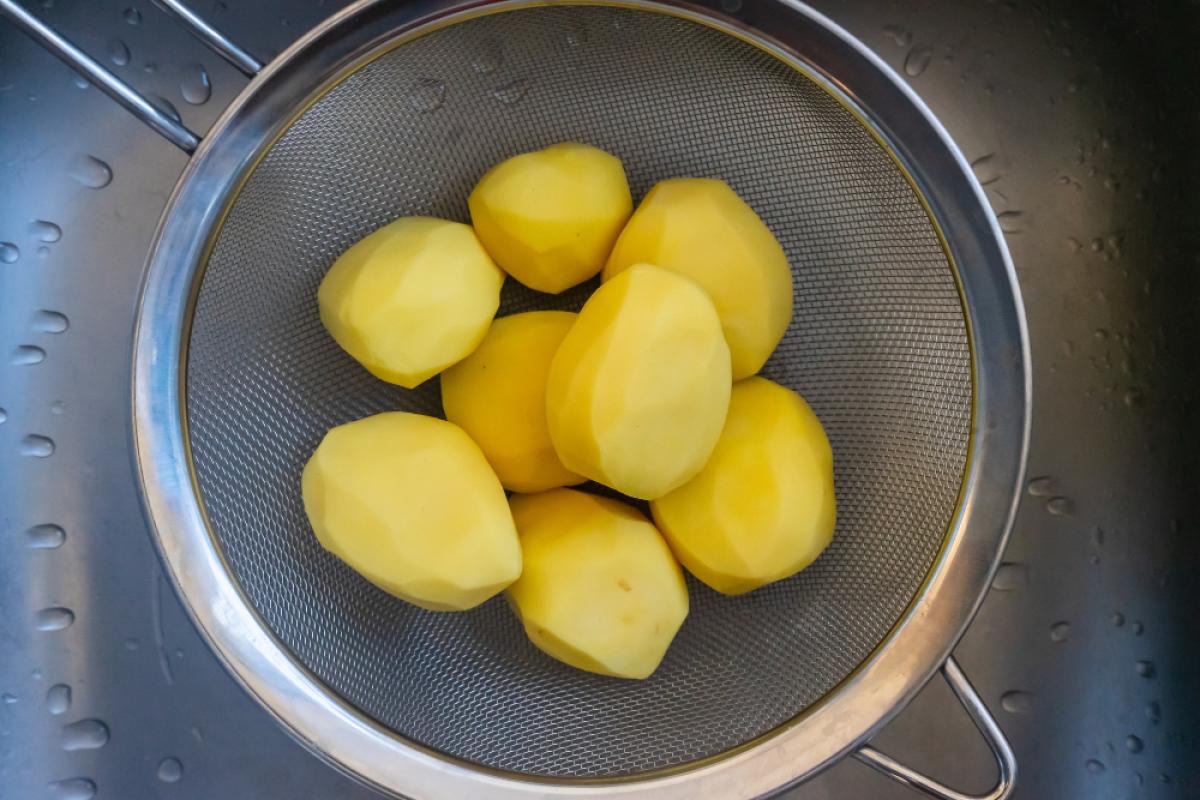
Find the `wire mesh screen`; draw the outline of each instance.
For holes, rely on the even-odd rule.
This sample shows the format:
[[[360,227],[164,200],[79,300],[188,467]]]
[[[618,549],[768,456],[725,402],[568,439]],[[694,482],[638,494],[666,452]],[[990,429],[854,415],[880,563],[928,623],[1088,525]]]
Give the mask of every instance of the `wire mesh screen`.
[[[711,28],[646,11],[577,7],[516,10],[461,22],[398,47],[350,76],[299,117],[252,173],[223,224],[199,291],[189,349],[186,401],[195,471],[214,533],[248,598],[284,644],[333,691],[387,727],[427,746],[489,767],[550,776],[617,776],[666,767],[724,752],[783,723],[826,694],[875,648],[898,619],[933,563],[954,510],[966,460],[971,398],[970,356],[960,300],[948,260],[916,195],[884,150],[845,109],[813,82],[759,49]],[[304,518],[298,481],[302,467],[328,427],[377,412],[398,409],[441,414],[437,380],[410,392],[373,379],[336,346],[318,321],[315,288],[337,255],[358,239],[400,215],[423,214],[467,221],[466,196],[485,169],[507,156],[566,140],[589,142],[622,157],[637,199],[657,180],[678,175],[723,177],[758,211],[786,247],[795,275],[795,318],[763,374],[803,393],[826,425],[835,452],[839,523],[833,546],[801,575],[738,598],[726,598],[689,579],[691,613],[657,674],[643,682],[608,679],[569,669],[536,651],[499,597],[470,613],[434,615],[378,591],[320,548]],[[550,298],[508,280],[501,312],[581,306],[592,284]]]

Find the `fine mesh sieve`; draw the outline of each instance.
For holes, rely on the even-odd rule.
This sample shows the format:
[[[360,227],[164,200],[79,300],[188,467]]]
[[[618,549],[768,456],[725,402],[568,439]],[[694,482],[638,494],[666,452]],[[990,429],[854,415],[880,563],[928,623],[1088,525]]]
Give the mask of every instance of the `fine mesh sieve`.
[[[794,70],[748,43],[690,21],[649,12],[614,8],[531,8],[462,21],[399,47],[355,72],[300,116],[252,172],[220,229],[199,290],[188,353],[187,414],[198,485],[216,536],[250,601],[294,655],[332,690],[388,728],[437,750],[493,768],[551,776],[608,777],[658,769],[718,754],[766,732],[802,711],[845,678],[881,642],[920,587],[946,534],[963,480],[971,413],[970,354],[959,293],[945,251],[914,190],[886,151],[836,99]],[[726,598],[691,581],[691,613],[660,669],[645,682],[605,679],[567,668],[535,650],[501,597],[468,614],[432,614],[386,595],[320,548],[305,518],[299,490],[300,470],[329,427],[388,409],[441,414],[437,380],[409,392],[374,379],[334,343],[317,318],[316,287],[335,258],[359,238],[398,216],[417,214],[468,220],[465,198],[484,170],[509,156],[560,141],[587,141],[622,158],[636,199],[660,179],[681,175],[723,177],[756,209],[783,244],[795,272],[795,320],[763,374],[805,395],[827,427],[835,455],[840,523],[831,549],[801,575],[745,597]],[[500,314],[538,308],[578,309],[594,284],[552,298],[508,280]]]
[[[184,603],[215,650],[250,692],[312,750],[380,789],[415,797],[731,799],[758,796],[802,779],[847,753],[937,797],[966,798],[863,744],[940,668],[997,757],[1001,779],[986,798],[1007,797],[1016,770],[1010,747],[949,653],[983,596],[1011,525],[1028,436],[1028,348],[1011,263],[978,185],[941,127],[889,69],[830,21],[791,0],[724,0],[738,19],[688,0],[628,0],[617,6],[485,0],[363,0],[329,19],[265,68],[174,0],[159,2],[254,80],[199,144],[200,140],[14,2],[0,0],[2,12],[193,157],[175,189],[150,258],[134,349],[134,427],[138,469],[156,542]],[[569,669],[534,649],[500,598],[461,615],[427,613],[384,594],[319,547],[304,517],[299,473],[326,429],[373,413],[400,409],[440,415],[437,380],[410,392],[375,380],[335,345],[318,320],[315,289],[337,254],[398,216],[420,214],[467,220],[465,197],[486,168],[512,155],[570,139],[596,145],[622,158],[636,199],[664,177],[699,176],[724,178],[760,214],[785,247],[795,278],[794,320],[762,374],[800,392],[819,414],[833,445],[839,516],[834,542],[816,563],[792,578],[738,598],[722,597],[689,578],[691,613],[658,671],[644,682],[609,679]],[[581,306],[594,282],[551,298],[507,281],[500,313]]]

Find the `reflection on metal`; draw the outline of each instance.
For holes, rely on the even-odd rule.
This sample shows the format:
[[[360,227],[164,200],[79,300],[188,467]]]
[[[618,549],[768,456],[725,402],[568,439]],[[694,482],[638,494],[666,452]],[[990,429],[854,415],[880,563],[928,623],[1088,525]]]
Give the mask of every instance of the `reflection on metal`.
[[[164,11],[180,20],[190,32],[211,49],[248,76],[252,77],[262,70],[263,64],[206,22],[198,15],[178,0],[154,0]]]
[[[942,674],[983,736],[996,759],[999,773],[996,785],[984,794],[967,794],[954,790],[923,774],[900,763],[868,745],[863,745],[853,754],[857,759],[890,777],[940,800],[1007,800],[1015,787],[1017,765],[1013,750],[994,718],[953,657],[950,657],[942,668]]]
[[[192,153],[199,144],[199,137],[151,103],[131,86],[106,69],[71,42],[20,6],[15,0],[0,0],[0,13],[8,17],[22,30],[157,132],[186,152]]]

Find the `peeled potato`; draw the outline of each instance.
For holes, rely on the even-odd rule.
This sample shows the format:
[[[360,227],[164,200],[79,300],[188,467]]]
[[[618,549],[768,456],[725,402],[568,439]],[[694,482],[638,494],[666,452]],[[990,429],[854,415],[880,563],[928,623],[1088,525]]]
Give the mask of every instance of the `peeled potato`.
[[[483,341],[472,354],[441,375],[442,400],[447,419],[462,427],[480,447],[506,489],[519,492],[536,492],[582,482],[586,479],[566,469],[555,452],[550,437],[546,414],[546,386],[551,360],[578,315],[560,311],[534,311],[496,319]]]
[[[799,395],[766,379],[753,377],[735,384],[724,430],[709,462],[693,480],[651,504],[654,519],[679,559],[693,575],[717,591],[727,594],[740,594],[790,576],[811,564],[832,540],[836,514],[831,447],[818,418]]]
[[[521,550],[505,494],[480,450],[460,428],[443,420],[410,413],[383,413],[333,428],[319,445],[302,473],[302,494],[306,512],[320,543],[375,585],[415,605],[434,611],[463,610],[476,606],[508,586],[522,573]]]
[[[498,264],[521,283],[541,292],[558,293],[599,273],[632,209],[631,195],[620,160],[597,148],[582,144],[566,143],[509,158],[485,174],[468,198],[472,222],[481,241]]]
[[[720,434],[730,397],[730,359],[715,308],[702,289],[686,278],[651,265],[635,265],[601,286],[586,303],[553,359],[547,384],[546,405],[551,440],[563,464],[570,470],[634,497],[652,500],[687,482],[704,466]]]
[[[511,500],[512,514],[518,528],[525,566],[521,576],[506,592],[531,641],[550,656],[574,667],[599,674],[627,678],[646,678],[656,669],[688,612],[688,597],[681,570],[656,528],[636,510],[620,502],[568,489],[559,489],[535,495],[516,495]]]
[[[492,261],[468,225],[420,216],[398,219],[356,243],[336,260],[319,287],[318,296],[321,320],[338,344],[379,378],[411,389],[470,353],[484,336],[499,306],[499,293],[505,275]]]
[[[789,326],[793,308],[793,282],[785,252],[762,220],[725,182],[713,179],[681,178],[661,181],[644,198],[617,241],[601,276],[606,282],[636,263],[651,263],[691,278],[706,290],[716,306],[731,353],[733,379],[738,380],[759,371]]]

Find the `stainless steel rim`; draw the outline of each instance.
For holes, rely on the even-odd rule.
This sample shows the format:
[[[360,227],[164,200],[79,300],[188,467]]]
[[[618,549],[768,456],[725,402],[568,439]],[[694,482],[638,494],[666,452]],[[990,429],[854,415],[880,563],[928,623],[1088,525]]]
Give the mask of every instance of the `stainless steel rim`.
[[[739,22],[682,0],[636,0],[619,5],[674,14],[744,37],[792,64],[841,100],[892,150],[928,205],[958,269],[974,353],[975,422],[960,504],[940,558],[905,616],[867,662],[825,699],[773,733],[730,754],[664,774],[607,782],[557,782],[489,771],[435,754],[378,726],[324,688],[282,647],[248,603],[225,564],[206,523],[191,469],[182,392],[191,305],[213,236],[243,179],[274,140],[306,105],[350,71],[398,43],[459,18],[535,4],[526,0],[424,0],[403,4],[364,0],[323,23],[264,69],[216,123],[181,177],[160,225],[148,266],[135,339],[133,383],[135,452],[148,515],[167,570],[199,628],[236,678],[298,739],[338,767],[380,789],[418,798],[463,796],[464,785],[476,796],[503,798],[594,797],[729,798],[761,796],[810,776],[863,743],[893,716],[941,666],[982,600],[1010,529],[1024,467],[1029,427],[1029,358],[1026,330],[1013,269],[997,225],[965,161],[931,113],[887,66],[834,23],[797,2],[744,1]]]

